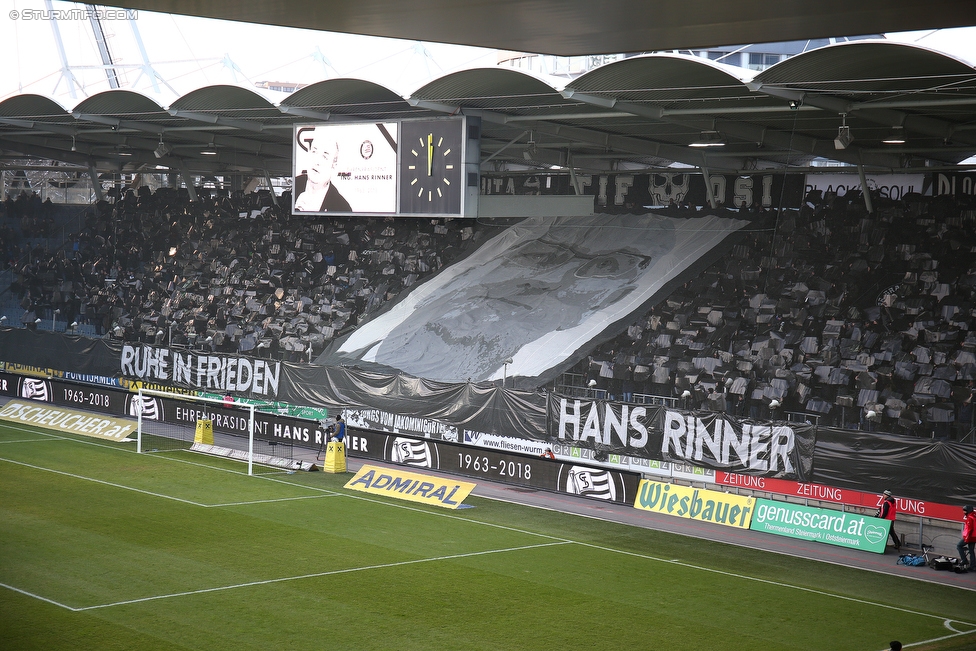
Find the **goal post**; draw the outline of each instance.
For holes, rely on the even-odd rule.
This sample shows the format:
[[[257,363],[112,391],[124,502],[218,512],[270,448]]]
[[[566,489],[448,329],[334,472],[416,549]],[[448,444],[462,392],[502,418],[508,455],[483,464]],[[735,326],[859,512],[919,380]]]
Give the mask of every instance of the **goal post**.
[[[238,458],[245,457],[247,462],[247,474],[252,476],[255,457],[255,415],[256,405],[252,403],[229,402],[224,399],[216,399],[140,388],[130,403],[129,412],[137,418],[137,453],[194,450]],[[246,436],[246,454],[240,448],[240,440]],[[215,423],[221,424],[219,435]]]

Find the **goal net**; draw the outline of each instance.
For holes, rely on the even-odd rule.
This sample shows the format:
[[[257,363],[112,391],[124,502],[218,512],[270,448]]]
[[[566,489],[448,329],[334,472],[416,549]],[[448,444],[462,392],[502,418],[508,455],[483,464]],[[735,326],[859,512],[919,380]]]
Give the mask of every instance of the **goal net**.
[[[130,413],[137,418],[137,452],[146,453],[188,450],[246,461],[248,475],[254,474],[256,466],[277,471],[306,469],[301,461],[295,459],[293,446],[271,440],[255,439],[257,405],[218,399],[141,389],[133,398]]]

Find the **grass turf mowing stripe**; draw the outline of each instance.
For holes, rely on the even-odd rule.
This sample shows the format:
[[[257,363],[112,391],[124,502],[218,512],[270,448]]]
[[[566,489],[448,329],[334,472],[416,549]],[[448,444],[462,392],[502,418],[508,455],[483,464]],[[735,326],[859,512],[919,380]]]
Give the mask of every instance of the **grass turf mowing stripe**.
[[[439,515],[454,520],[503,529],[524,534],[549,536],[507,526],[488,523],[448,513],[429,511],[423,508],[355,495],[340,494],[322,495],[210,505],[204,504],[82,476],[72,473],[44,468],[34,465],[0,458],[0,460],[32,468],[145,494],[164,499],[169,499],[199,507],[208,508],[282,502],[330,496],[342,496],[423,513],[429,515]],[[854,602],[942,620],[943,616],[851,597],[781,582],[701,566],[674,559],[668,559],[560,538],[557,542],[541,544],[536,546],[573,543],[613,553],[625,554],[657,562],[679,565],[691,569],[719,574],[745,580],[749,580]],[[155,597],[149,597],[78,609],[82,610],[191,594],[196,594],[239,587],[321,576],[362,569],[373,569],[383,567],[391,567],[430,560],[443,560],[493,552],[477,552],[475,553],[439,557],[372,566],[259,581],[228,586],[190,591]],[[976,623],[951,619],[948,620],[976,628]],[[276,481],[280,483],[302,487],[299,483]],[[518,547],[511,550],[535,547]],[[56,602],[39,597],[52,603]]]
[[[15,553],[0,570],[6,582],[73,603],[97,604],[86,620],[65,619],[80,625],[97,619],[107,632],[141,631],[185,648],[227,649],[302,648],[280,629],[300,631],[312,640],[335,634],[340,638],[329,646],[338,649],[554,649],[548,638],[562,642],[562,649],[581,649],[596,639],[610,646],[635,642],[635,632],[615,634],[619,626],[638,630],[652,646],[682,650],[712,646],[728,637],[728,649],[837,649],[865,651],[883,643],[864,631],[891,626],[914,648],[937,640],[966,641],[966,608],[924,598],[937,592],[895,577],[865,577],[852,568],[847,582],[839,569],[817,569],[818,563],[770,558],[702,540],[670,541],[658,532],[556,513],[548,514],[478,498],[480,507],[461,516],[340,492],[339,479],[319,473],[282,478],[258,477],[287,491],[260,491],[267,497],[298,489],[352,500],[258,500],[232,508],[207,511],[157,497],[192,488],[188,501],[204,503],[206,484],[177,472],[152,470],[176,460],[198,468],[187,473],[251,495],[261,483],[219,466],[162,457],[113,461],[114,451],[135,454],[122,446],[98,444],[103,454],[43,454],[44,446],[9,447],[10,454],[42,466],[89,468],[108,485],[137,483],[146,489],[141,494],[86,487],[61,474],[62,490],[95,495],[92,514],[104,524],[92,528],[77,516],[62,524],[57,489],[30,510],[17,508],[17,501],[36,499],[36,489],[11,491],[0,510],[18,516],[0,527],[0,545]],[[154,515],[157,508],[174,518],[201,519],[221,528],[235,519],[249,541],[224,548],[233,539],[196,525],[191,535],[205,539],[184,550],[179,537],[157,544],[155,530],[141,537],[123,536],[124,557],[114,549],[105,555],[144,583],[127,591],[87,570],[105,589],[69,592],[57,574],[31,574],[16,567],[24,562],[43,568],[45,553],[79,546],[72,533],[112,534],[111,519],[133,512]],[[17,626],[23,631],[10,648],[34,648],[32,641],[47,639],[43,621],[58,609],[32,606],[25,591],[13,589],[0,599],[0,640]],[[308,574],[292,555],[302,545],[278,545],[274,537],[260,537],[260,528],[277,533],[282,543],[302,535],[334,552],[315,564],[386,567],[387,571],[333,574],[333,581],[276,580]],[[186,592],[188,598],[132,601],[126,598],[181,593],[181,588],[205,590],[210,586],[251,584],[268,586],[251,591]],[[751,616],[749,628],[736,627],[729,601],[742,599],[741,609],[771,608],[773,625]],[[53,508],[50,534],[20,535],[20,528],[32,522],[20,514],[43,517],[43,507]],[[491,551],[518,547],[519,540],[501,535],[502,531],[548,537],[550,544],[530,545],[508,557]],[[8,465],[6,489],[32,484],[29,466],[14,474]],[[490,538],[479,556],[452,553],[458,546]],[[406,618],[415,599],[422,605],[422,619],[412,625]],[[154,566],[170,574],[172,580],[145,582]],[[95,638],[71,646],[62,639],[47,648],[92,648]],[[453,617],[472,607],[485,612],[481,620]],[[851,629],[851,642],[822,627],[828,626]],[[804,630],[804,607],[821,628]],[[672,598],[677,605],[674,633],[666,607]],[[948,620],[914,609],[915,605],[955,616]],[[874,611],[878,594],[895,607]],[[424,559],[453,556],[463,560],[432,564]],[[697,608],[701,610],[703,632],[692,626]],[[87,562],[83,545],[70,561]],[[491,527],[481,533],[452,523]],[[265,562],[270,551],[288,565]],[[454,611],[436,611],[439,602],[454,605]],[[79,498],[68,503],[88,509],[88,500]],[[609,603],[593,599],[595,595],[616,595]],[[714,606],[719,620],[703,620]],[[19,624],[23,614],[38,632]],[[610,619],[591,621],[585,610]],[[433,554],[422,553],[430,543],[439,543]],[[716,637],[716,627],[728,627],[724,637]],[[130,608],[108,607],[129,600]],[[624,603],[626,616],[613,614]],[[783,637],[795,626],[798,636]],[[158,483],[145,483],[149,472]]]
[[[283,577],[244,583],[148,597],[91,606],[74,608],[73,610],[80,611],[92,610],[170,598],[237,589],[255,586],[365,571],[464,558],[493,554],[507,553],[570,543],[557,541],[509,548],[488,550],[427,558],[416,559],[396,562],[312,573],[297,576]]]
[[[76,479],[95,483],[144,494],[163,499],[171,500],[199,507],[207,507],[204,504],[176,497],[136,488],[76,474],[44,467],[0,457],[0,462],[4,462],[26,467],[36,470],[58,474]]]
[[[976,623],[957,619],[947,619],[942,615],[934,614],[857,598],[772,580],[760,578],[713,568],[704,567],[674,559],[663,559],[644,554],[619,550],[592,544],[573,541],[579,544],[609,552],[629,555],[649,560],[681,566],[696,570],[718,574],[745,580],[758,582],[773,586],[787,588],[876,607],[962,624],[976,628]]]

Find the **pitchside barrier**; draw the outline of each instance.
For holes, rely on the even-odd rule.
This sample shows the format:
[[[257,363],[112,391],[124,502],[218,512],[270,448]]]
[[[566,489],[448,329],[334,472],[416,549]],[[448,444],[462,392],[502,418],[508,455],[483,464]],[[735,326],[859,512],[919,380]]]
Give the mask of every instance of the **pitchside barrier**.
[[[570,451],[562,454],[564,446],[552,445],[559,459],[556,463],[532,455],[412,436],[359,429],[351,430],[347,445],[349,456],[381,460],[538,488],[632,504],[641,476],[666,481],[723,486],[723,490],[767,495],[795,501],[831,503],[846,508],[856,508],[870,514],[880,501],[881,493],[867,493],[809,483],[715,471],[672,462],[648,462],[653,466],[681,467],[683,472],[665,472],[650,466],[643,473],[597,467],[584,459],[574,462]],[[276,413],[263,412],[259,403],[236,404],[229,410],[223,399],[204,399],[167,392],[129,392],[122,388],[60,379],[0,372],[0,394],[61,406],[145,419],[182,428],[183,433],[164,444],[191,448],[201,414],[210,414],[215,434],[230,435],[262,448],[261,452],[237,450],[231,453],[253,462],[256,454],[291,460],[295,449],[322,451],[327,437],[322,422],[281,414],[280,404],[272,406]],[[925,541],[923,526],[943,530],[940,521],[952,524],[938,536],[957,537],[961,507],[897,497],[899,520],[919,524],[918,541]]]
[[[714,475],[714,483],[726,490],[732,490],[737,494],[772,498],[806,506],[819,506],[871,516],[876,513],[884,497],[882,493],[872,493],[822,485],[716,471]],[[962,514],[961,507],[928,501],[900,497],[896,495],[896,532],[906,549],[921,551],[926,547],[935,546],[944,551],[954,550],[958,537]],[[905,524],[910,525],[915,529],[905,530]]]

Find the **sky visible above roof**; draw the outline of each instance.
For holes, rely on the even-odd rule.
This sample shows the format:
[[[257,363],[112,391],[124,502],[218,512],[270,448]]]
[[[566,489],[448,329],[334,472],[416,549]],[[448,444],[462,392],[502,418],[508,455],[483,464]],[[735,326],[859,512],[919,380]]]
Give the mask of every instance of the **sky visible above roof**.
[[[128,13],[118,9],[102,7],[101,24],[122,88],[139,91],[164,106],[194,89],[213,84],[235,84],[253,88],[260,82],[312,83],[330,78],[349,77],[377,82],[404,96],[433,79],[458,70],[496,65],[499,57],[495,50],[250,24],[140,11]],[[0,54],[5,62],[5,73],[0,78],[0,99],[21,93],[35,93],[53,98],[69,109],[85,98],[110,88],[91,22],[83,14],[84,5],[70,2],[52,2],[67,64],[77,83],[73,88],[65,78],[55,32],[44,0],[16,0],[6,4],[7,15],[0,15]],[[972,64],[976,61],[976,28],[886,34],[890,40],[915,43],[951,54]],[[270,90],[263,93],[273,102],[284,96]]]

